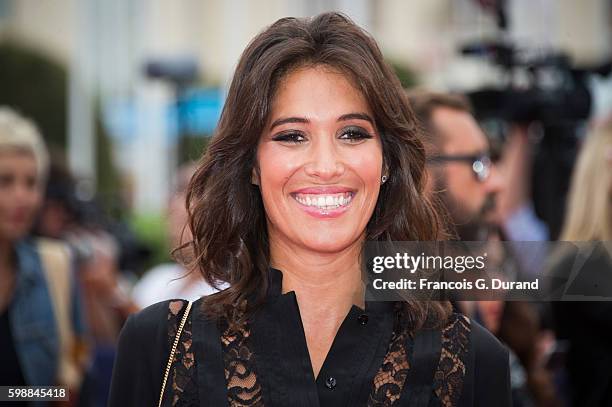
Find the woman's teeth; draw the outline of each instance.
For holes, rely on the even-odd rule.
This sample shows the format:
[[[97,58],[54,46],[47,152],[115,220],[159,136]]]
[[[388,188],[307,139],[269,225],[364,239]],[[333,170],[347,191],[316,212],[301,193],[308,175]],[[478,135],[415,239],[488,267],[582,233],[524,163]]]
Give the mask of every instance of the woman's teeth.
[[[293,196],[300,204],[328,210],[343,206],[347,206],[353,198],[354,193],[350,192],[345,193],[324,195],[322,194],[294,194]]]

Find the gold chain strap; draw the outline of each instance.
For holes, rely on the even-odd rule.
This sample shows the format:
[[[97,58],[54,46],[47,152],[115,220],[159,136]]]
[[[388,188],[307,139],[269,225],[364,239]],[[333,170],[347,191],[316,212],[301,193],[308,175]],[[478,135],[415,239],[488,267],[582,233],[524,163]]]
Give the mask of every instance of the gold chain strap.
[[[158,405],[158,407],[161,407],[167,381],[173,362],[176,351],[182,332],[184,326],[186,322],[189,315],[192,304],[189,300],[185,311],[178,328],[172,348],[170,353],[163,380]]]

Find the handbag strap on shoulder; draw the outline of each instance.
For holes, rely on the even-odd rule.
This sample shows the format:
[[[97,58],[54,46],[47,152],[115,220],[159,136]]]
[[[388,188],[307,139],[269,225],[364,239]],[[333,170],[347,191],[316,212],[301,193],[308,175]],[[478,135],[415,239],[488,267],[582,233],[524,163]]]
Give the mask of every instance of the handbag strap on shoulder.
[[[162,406],[166,385],[168,378],[174,359],[175,354],[179,343],[182,332],[189,315],[192,306],[192,302],[188,300],[187,305],[177,330],[175,338],[169,356],[164,374],[163,380],[162,384],[159,398],[158,407]]]

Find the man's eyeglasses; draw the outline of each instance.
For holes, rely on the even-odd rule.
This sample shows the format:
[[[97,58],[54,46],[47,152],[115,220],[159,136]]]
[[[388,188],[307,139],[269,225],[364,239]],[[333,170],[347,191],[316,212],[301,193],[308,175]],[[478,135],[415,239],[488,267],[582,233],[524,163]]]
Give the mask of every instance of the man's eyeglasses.
[[[427,162],[434,164],[440,164],[450,162],[464,162],[470,164],[473,171],[478,181],[483,182],[487,180],[490,175],[492,163],[490,156],[487,154],[477,154],[475,155],[442,155],[430,157]]]

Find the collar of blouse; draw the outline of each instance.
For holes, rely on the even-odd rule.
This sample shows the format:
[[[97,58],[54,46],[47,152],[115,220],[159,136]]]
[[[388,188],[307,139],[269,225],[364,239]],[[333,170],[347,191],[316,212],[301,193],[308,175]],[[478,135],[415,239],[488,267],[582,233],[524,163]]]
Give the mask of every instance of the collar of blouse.
[[[262,391],[268,395],[264,399],[273,400],[272,405],[312,406],[365,405],[372,387],[372,379],[382,364],[392,335],[395,315],[393,302],[365,302],[365,309],[353,305],[340,327],[317,378],[314,377],[296,296],[293,290],[282,295],[282,271],[270,267],[268,296],[265,306],[254,315],[250,324],[252,344],[256,358],[258,377],[262,384]]]

